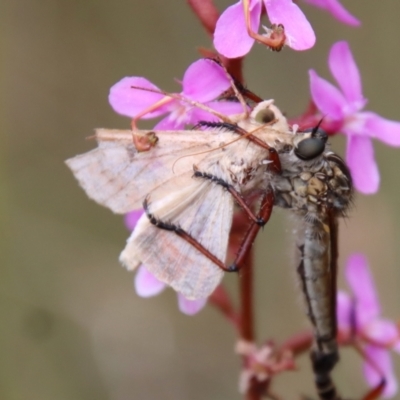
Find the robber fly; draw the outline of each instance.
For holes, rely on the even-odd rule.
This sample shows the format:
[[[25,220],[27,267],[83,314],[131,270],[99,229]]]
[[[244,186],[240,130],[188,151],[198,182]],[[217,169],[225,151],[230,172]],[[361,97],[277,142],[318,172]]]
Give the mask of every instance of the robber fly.
[[[317,389],[321,399],[328,400],[338,399],[336,391],[330,377],[330,372],[338,360],[338,353],[336,339],[336,292],[338,217],[345,216],[352,197],[352,184],[350,172],[341,158],[334,153],[326,149],[327,134],[317,127],[310,131],[309,138],[306,134],[294,136],[293,147],[285,149],[285,153],[279,153],[282,164],[282,173],[273,177],[271,185],[274,189],[275,205],[291,210],[298,217],[297,244],[300,253],[300,261],[297,269],[306,303],[308,315],[314,327],[315,346],[311,355]]]
[[[131,271],[142,263],[158,278],[189,298],[195,299],[209,296],[220,282],[224,271],[236,271],[240,269],[260,227],[266,224],[274,205],[292,210],[301,222],[299,245],[301,255],[298,270],[305,295],[309,315],[315,330],[316,345],[313,355],[313,364],[321,399],[332,399],[336,396],[328,374],[337,360],[335,314],[337,217],[343,215],[351,199],[351,178],[343,161],[326,147],[327,135],[317,127],[303,133],[292,128],[271,99],[259,103],[249,112],[224,118],[220,123],[201,122],[202,130],[182,131],[123,131],[100,129],[96,130],[97,148],[66,161],[88,196],[116,213],[123,214],[142,207],[146,212],[140,219],[120,257],[122,264]],[[245,210],[251,222],[236,260],[228,267],[225,263],[235,202]],[[258,194],[261,198],[258,212],[254,213],[245,198]],[[138,151],[137,143],[148,143],[146,151]]]

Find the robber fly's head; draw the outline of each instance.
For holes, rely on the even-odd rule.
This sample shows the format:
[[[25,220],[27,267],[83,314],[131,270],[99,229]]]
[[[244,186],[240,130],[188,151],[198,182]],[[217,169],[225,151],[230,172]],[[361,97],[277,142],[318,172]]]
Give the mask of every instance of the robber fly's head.
[[[278,205],[287,208],[291,208],[316,220],[320,219],[319,214],[328,207],[334,210],[340,215],[344,215],[351,201],[352,191],[352,179],[348,168],[342,159],[328,148],[327,142],[328,134],[320,128],[321,121],[316,127],[303,131],[295,131],[292,144],[289,148],[289,152],[280,154],[283,167],[282,178],[278,176],[275,193]]]
[[[321,120],[316,127],[297,133],[294,139],[294,154],[301,160],[307,161],[312,160],[321,155],[325,150],[326,145],[328,137],[327,133],[320,128]]]

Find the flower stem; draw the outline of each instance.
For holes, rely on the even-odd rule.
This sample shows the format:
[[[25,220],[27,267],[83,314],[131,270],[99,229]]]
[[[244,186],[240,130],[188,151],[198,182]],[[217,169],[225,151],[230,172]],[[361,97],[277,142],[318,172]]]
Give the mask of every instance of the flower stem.
[[[254,337],[254,326],[253,303],[253,258],[253,252],[254,251],[250,250],[247,255],[244,263],[245,267],[241,270],[241,274],[239,282],[240,287],[241,321],[241,325],[240,334],[242,339],[249,342],[253,342],[255,338]]]
[[[211,304],[219,310],[235,327],[239,332],[240,326],[240,317],[236,311],[230,298],[228,294],[222,285],[219,285],[211,295],[208,300]]]
[[[187,0],[189,5],[202,24],[206,31],[210,36],[213,36],[215,29],[217,21],[220,15],[218,10],[215,6],[213,0]],[[239,58],[229,59],[222,56],[215,52],[214,57],[218,58],[225,66],[228,72],[237,80],[241,83],[243,83],[243,71],[242,73],[243,66],[242,64],[243,58]],[[211,52],[207,52],[207,57],[212,57]],[[199,52],[204,55],[206,52],[204,49]]]
[[[244,263],[245,267],[241,271],[241,275],[239,280],[240,292],[240,306],[241,320],[240,333],[241,339],[251,343],[255,341],[254,318],[253,291],[253,262],[254,258],[253,251],[251,248],[247,255]],[[251,379],[248,389],[244,396],[245,400],[260,400],[262,393],[256,379]],[[246,362],[245,358],[242,362]]]
[[[205,29],[209,35],[213,35],[215,29],[216,23],[219,17],[219,13],[212,0],[187,0],[189,5],[197,16]]]

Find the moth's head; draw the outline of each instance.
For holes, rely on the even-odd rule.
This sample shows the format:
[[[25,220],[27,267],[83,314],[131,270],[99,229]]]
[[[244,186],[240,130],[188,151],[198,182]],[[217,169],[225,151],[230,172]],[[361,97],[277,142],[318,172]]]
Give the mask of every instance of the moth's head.
[[[250,118],[258,124],[264,124],[269,126],[275,130],[285,132],[289,131],[289,126],[286,118],[279,109],[279,108],[274,105],[274,100],[270,99],[261,102],[251,111]]]
[[[326,132],[320,128],[321,121],[316,127],[300,132],[296,132],[295,136],[293,140],[294,148],[294,154],[301,160],[307,161],[312,160],[321,155],[325,150],[328,137]]]

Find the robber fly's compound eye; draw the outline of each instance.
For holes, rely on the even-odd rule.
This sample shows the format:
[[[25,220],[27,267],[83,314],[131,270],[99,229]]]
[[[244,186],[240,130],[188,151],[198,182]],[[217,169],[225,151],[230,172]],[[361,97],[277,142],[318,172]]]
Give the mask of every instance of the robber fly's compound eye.
[[[256,121],[262,124],[264,124],[269,123],[275,119],[275,115],[273,111],[268,108],[266,108],[261,110],[256,114],[255,119]]]
[[[324,152],[327,139],[327,133],[321,129],[311,129],[312,136],[300,141],[295,148],[294,151],[297,157],[303,160],[310,160],[320,155]]]

